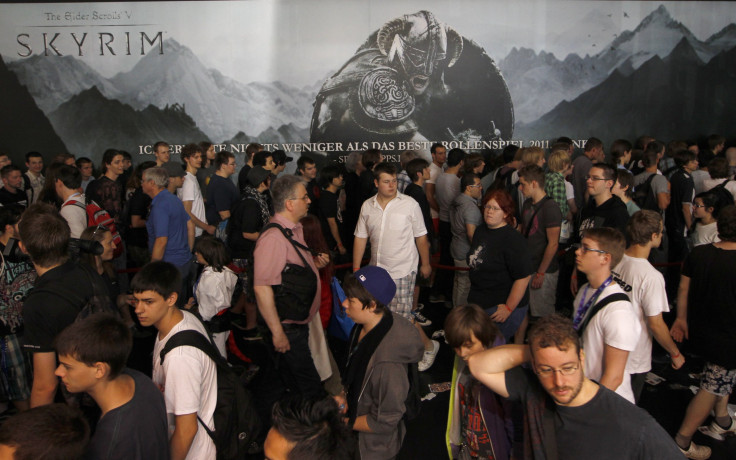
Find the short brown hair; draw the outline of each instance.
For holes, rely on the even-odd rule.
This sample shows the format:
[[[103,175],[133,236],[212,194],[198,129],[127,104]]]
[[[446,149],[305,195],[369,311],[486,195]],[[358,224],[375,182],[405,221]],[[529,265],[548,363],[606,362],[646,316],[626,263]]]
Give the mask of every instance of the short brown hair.
[[[107,379],[112,380],[120,375],[125,366],[132,348],[132,337],[130,329],[119,319],[110,314],[98,313],[73,323],[59,333],[55,341],[55,347],[58,355],[69,356],[89,366],[93,366],[98,362],[105,363],[111,368]]]
[[[0,443],[15,449],[13,457],[17,460],[40,460],[61,459],[76,460],[84,457],[90,434],[88,423],[80,410],[63,403],[56,403],[30,409],[19,413],[5,421],[0,428]]]
[[[545,177],[544,170],[540,167],[535,164],[527,164],[520,169],[518,174],[520,178],[524,178],[529,183],[533,182],[537,182],[539,187],[544,190],[545,184]]]
[[[600,247],[600,249],[611,255],[611,261],[610,268],[614,268],[621,260],[626,246],[626,241],[624,236],[618,229],[607,227],[603,227],[585,230],[582,238],[588,238],[597,242]]]
[[[562,351],[567,351],[571,345],[575,347],[576,354],[579,354],[582,344],[579,336],[570,319],[555,313],[541,318],[534,323],[531,327],[528,334],[528,341],[532,355],[535,350],[544,348],[555,347]]]
[[[18,227],[21,240],[33,263],[43,267],[50,267],[64,263],[68,260],[70,230],[67,222],[52,205],[45,203],[34,203],[22,215]]]
[[[650,210],[640,210],[632,215],[626,227],[626,234],[630,244],[645,245],[650,242],[653,234],[662,232],[662,217],[660,213]]]
[[[499,334],[498,328],[488,314],[477,305],[473,304],[454,307],[447,316],[444,324],[445,336],[448,344],[453,348],[459,348],[465,343],[471,341],[471,334],[483,344],[487,348],[491,347]]]
[[[736,242],[736,206],[732,205],[728,205],[721,210],[717,222],[718,237],[723,241],[732,242]]]

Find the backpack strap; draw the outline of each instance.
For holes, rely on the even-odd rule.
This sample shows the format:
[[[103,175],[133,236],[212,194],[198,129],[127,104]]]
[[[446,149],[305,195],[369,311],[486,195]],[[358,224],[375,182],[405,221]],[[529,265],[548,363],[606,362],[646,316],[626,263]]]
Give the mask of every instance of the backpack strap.
[[[602,299],[591,308],[583,321],[580,325],[578,329],[578,333],[581,338],[585,329],[594,316],[606,306],[612,302],[621,301],[630,301],[629,297],[623,293],[614,293]]]
[[[168,341],[160,353],[160,360],[162,365],[166,354],[175,348],[182,346],[191,346],[201,351],[211,359],[213,360],[218,369],[223,366],[228,367],[224,360],[215,346],[209,339],[199,332],[195,330],[184,330],[173,335]],[[213,441],[215,441],[215,432],[209,428],[197,413],[197,418],[199,422]]]

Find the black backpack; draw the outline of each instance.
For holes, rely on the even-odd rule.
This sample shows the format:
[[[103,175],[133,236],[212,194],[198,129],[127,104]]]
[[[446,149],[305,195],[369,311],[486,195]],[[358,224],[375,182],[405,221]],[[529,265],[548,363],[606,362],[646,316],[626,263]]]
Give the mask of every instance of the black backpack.
[[[730,191],[726,189],[726,185],[729,181],[728,179],[723,182],[712,188],[710,192],[714,194],[718,202],[718,206],[721,210],[725,206],[734,204],[734,198]]]
[[[645,181],[634,188],[633,193],[633,199],[640,209],[659,211],[658,203],[652,187],[652,182],[657,173],[653,173]]]
[[[197,414],[197,418],[216,446],[218,460],[243,459],[248,454],[255,454],[260,451],[260,447],[256,441],[261,431],[262,426],[254,407],[251,394],[245,387],[240,374],[226,362],[210,339],[195,330],[185,330],[177,333],[168,340],[164,348],[160,353],[160,359],[162,364],[167,353],[178,346],[191,346],[200,350],[208,356],[215,362],[217,370],[217,400],[213,417],[215,426],[215,430],[210,430]]]

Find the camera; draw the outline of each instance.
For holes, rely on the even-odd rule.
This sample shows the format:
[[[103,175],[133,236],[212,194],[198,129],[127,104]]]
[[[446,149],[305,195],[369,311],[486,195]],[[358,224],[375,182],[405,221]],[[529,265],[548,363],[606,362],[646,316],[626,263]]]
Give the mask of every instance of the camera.
[[[99,242],[92,240],[84,240],[76,238],[70,238],[69,243],[69,255],[71,260],[78,261],[80,253],[85,253],[95,255],[101,255],[104,250],[102,246]],[[14,263],[18,263],[24,261],[30,262],[30,258],[27,254],[23,253],[18,244],[19,240],[15,238],[10,238],[2,254],[3,258],[9,262]]]

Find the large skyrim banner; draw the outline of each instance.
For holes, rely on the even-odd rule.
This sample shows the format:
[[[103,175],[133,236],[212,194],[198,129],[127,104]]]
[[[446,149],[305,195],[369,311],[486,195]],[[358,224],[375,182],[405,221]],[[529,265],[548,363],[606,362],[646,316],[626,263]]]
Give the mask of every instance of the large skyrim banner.
[[[130,151],[138,161],[158,139],[167,141],[177,150],[187,142],[209,140],[219,148],[241,153],[249,142],[261,142],[269,149],[281,148],[295,156],[308,150],[338,161],[351,151],[377,147],[393,155],[407,149],[427,151],[433,141],[472,151],[498,150],[508,143],[548,146],[552,139],[565,135],[579,142],[593,135],[608,141],[648,134],[664,140],[698,138],[713,133],[730,135],[736,119],[736,2],[711,2],[466,0],[442,1],[254,0],[250,1],[0,4],[0,150],[19,162],[26,151],[38,150],[48,157],[65,151],[97,161],[108,147]]]

